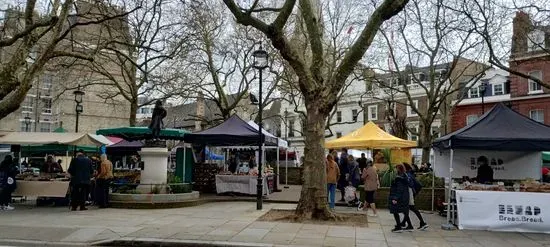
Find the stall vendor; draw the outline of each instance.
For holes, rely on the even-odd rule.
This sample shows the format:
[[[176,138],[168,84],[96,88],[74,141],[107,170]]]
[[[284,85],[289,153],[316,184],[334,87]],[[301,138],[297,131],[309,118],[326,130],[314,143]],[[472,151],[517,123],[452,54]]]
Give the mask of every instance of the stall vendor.
[[[488,183],[492,183],[493,181],[493,170],[489,165],[487,157],[483,156],[480,156],[477,160],[477,161],[479,165],[477,172],[477,182],[483,184]]]

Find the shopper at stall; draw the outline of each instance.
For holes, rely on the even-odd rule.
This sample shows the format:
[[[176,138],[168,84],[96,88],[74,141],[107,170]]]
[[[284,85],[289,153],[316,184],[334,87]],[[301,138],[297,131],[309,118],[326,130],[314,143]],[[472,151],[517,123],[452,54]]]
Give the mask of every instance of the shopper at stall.
[[[477,182],[482,184],[491,183],[493,182],[493,170],[489,165],[488,159],[484,156],[480,156],[477,160],[479,166],[477,172]]]
[[[367,168],[367,159],[365,153],[361,153],[361,157],[357,159],[358,165],[359,163],[359,168],[361,172],[365,169]]]
[[[7,155],[4,160],[0,164],[0,210],[12,210],[15,208],[9,205],[11,202],[11,195],[16,188],[16,182],[15,177],[17,173],[15,164],[13,159],[11,155]]]
[[[106,155],[102,153],[101,157],[101,161],[98,172],[96,178],[96,197],[95,195],[97,205],[101,208],[105,208],[108,206],[109,188],[110,183],[113,177],[113,171],[112,173],[113,167],[112,162],[108,160]]]
[[[345,187],[348,186],[348,178],[349,174],[348,163],[348,158],[347,149],[343,147],[339,160],[339,168],[341,175],[338,182],[338,189],[340,190],[341,196],[341,202],[345,201],[344,196],[345,198]]]
[[[397,174],[396,178],[392,181],[390,189],[389,200],[389,208],[394,217],[396,224],[394,229],[392,229],[392,232],[401,232],[404,230],[411,231],[414,229],[410,221],[409,214],[409,185],[404,166],[400,164],[396,165]],[[410,227],[403,229],[401,225],[400,217],[400,213],[404,214],[404,220]]]
[[[236,173],[238,165],[238,159],[236,155],[235,154],[231,154],[228,164],[228,169],[232,174]]]
[[[85,206],[86,200],[89,190],[91,177],[93,173],[91,160],[85,156],[83,150],[79,150],[76,157],[72,160],[68,169],[68,173],[70,174],[71,182],[70,181],[71,189],[71,210],[76,211],[78,207],[82,210],[88,210]]]
[[[418,172],[423,173],[428,173],[432,171],[431,164],[428,162],[424,162],[426,163],[422,163],[420,169],[419,168]]]
[[[327,184],[327,196],[329,200],[329,205],[330,209],[334,209],[335,207],[335,201],[336,185],[339,179],[340,175],[340,171],[338,166],[334,160],[333,156],[329,153],[326,158],[326,162]]]
[[[62,160],[60,159],[58,159],[57,164],[57,168],[59,173],[63,173]]]
[[[416,179],[415,173],[413,167],[407,163],[402,163],[405,167],[408,181],[409,185],[409,210],[413,212],[417,217],[419,219],[420,225],[418,228],[420,230],[424,230],[429,227],[425,222],[419,210],[415,206],[415,198],[417,194],[418,194],[422,187],[420,183]],[[406,228],[406,229],[414,227],[411,225],[407,226],[404,219],[401,223],[401,226]]]
[[[358,208],[362,210],[365,208],[371,208],[373,212],[369,216],[373,217],[377,217],[377,212],[375,204],[375,192],[380,186],[378,175],[377,171],[373,164],[373,162],[369,160],[367,163],[367,167],[363,170],[362,174],[362,178],[364,181],[364,188],[366,195],[364,206],[360,204]]]
[[[56,165],[54,165],[55,162],[53,156],[49,155],[48,157],[47,155],[46,161],[42,167],[40,171],[40,172],[45,173],[54,173],[53,170]]]

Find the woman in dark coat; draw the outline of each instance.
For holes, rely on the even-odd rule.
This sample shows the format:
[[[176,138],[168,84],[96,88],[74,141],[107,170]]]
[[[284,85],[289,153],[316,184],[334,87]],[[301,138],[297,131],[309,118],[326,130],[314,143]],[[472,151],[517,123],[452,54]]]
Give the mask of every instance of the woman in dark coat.
[[[389,204],[390,213],[392,213],[396,222],[396,225],[392,232],[401,232],[405,230],[409,231],[414,229],[410,221],[409,215],[409,185],[407,177],[405,173],[405,169],[403,165],[400,164],[396,166],[397,171],[397,175],[391,185],[389,197]],[[408,227],[404,229],[401,226],[400,215],[399,217],[400,212],[404,214],[404,221],[408,223]]]

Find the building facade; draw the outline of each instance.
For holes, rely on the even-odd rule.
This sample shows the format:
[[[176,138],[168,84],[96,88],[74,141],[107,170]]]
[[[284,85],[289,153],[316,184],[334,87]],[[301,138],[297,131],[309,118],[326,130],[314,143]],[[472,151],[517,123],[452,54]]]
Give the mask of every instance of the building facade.
[[[478,96],[460,103],[453,113],[453,130],[459,129],[474,121],[483,113],[483,108],[487,111],[496,103],[502,102],[516,111],[536,121],[546,124],[550,124],[550,90],[543,87],[535,81],[514,74],[510,74],[500,71],[499,76],[494,77],[493,81],[486,81],[487,86],[484,95],[484,104],[481,103],[480,85],[471,89],[470,96]],[[547,49],[550,47],[550,28],[546,26],[539,26],[533,25],[528,14],[521,12],[517,12],[513,22],[512,50],[509,62],[510,70],[534,77],[546,82],[550,81],[550,54]],[[502,85],[495,88],[495,85]],[[503,79],[506,75],[507,79]]]
[[[32,87],[18,110],[0,120],[0,131],[50,132],[60,128],[73,133],[76,128],[76,104],[73,92],[77,89],[79,85],[84,85],[79,89],[85,92],[82,103],[83,111],[79,117],[79,132],[94,132],[100,128],[124,126],[128,126],[130,106],[128,102],[121,97],[112,97],[107,100],[100,95],[109,90],[108,86],[101,85],[105,77],[92,73],[82,67],[67,67],[59,66],[53,59],[45,67],[41,74],[36,77]],[[90,43],[91,37],[101,37],[103,26],[98,24],[93,24],[74,29],[72,38],[78,42],[80,49],[93,49],[93,47],[86,47],[86,44]],[[70,18],[70,22],[78,21],[77,18],[86,18],[86,13],[92,13],[95,5],[84,1],[76,1],[76,9],[83,12]],[[10,23],[18,23],[7,17],[22,18],[17,9],[9,9],[13,13],[6,16],[3,24],[4,30],[9,30]],[[61,42],[57,49],[75,49],[65,42]],[[10,49],[4,49],[0,56],[10,56]],[[128,28],[121,28],[120,32],[128,32]],[[112,68],[115,78],[117,69],[107,65]],[[124,22],[118,20],[118,25]]]

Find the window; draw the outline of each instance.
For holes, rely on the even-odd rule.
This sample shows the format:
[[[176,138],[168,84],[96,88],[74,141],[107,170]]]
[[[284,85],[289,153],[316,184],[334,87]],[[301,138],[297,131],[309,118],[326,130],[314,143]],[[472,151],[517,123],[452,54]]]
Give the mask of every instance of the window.
[[[472,87],[469,91],[469,98],[476,98],[480,97],[479,92],[479,88],[477,87]]]
[[[418,116],[417,114],[410,105],[407,105],[407,116],[410,117]],[[413,102],[412,102],[415,108],[418,110],[418,100],[413,100]]]
[[[342,132],[336,132],[336,137],[338,138],[342,137]]]
[[[342,121],[342,115],[341,111],[337,111],[336,116],[337,114],[336,121],[339,123],[343,122]]]
[[[53,76],[51,75],[45,74],[42,79],[42,83],[41,87],[46,90],[51,90],[53,82]]]
[[[358,117],[358,113],[357,109],[353,109],[352,112],[352,119],[354,122],[357,121]]]
[[[22,106],[22,111],[25,111],[32,112],[34,107],[33,106],[34,98],[32,96],[28,96],[28,94],[25,98],[24,102],[20,105]]]
[[[294,137],[294,120],[289,120],[288,123],[289,121],[288,126],[288,137]]]
[[[373,120],[377,120],[378,118],[377,116],[378,112],[377,105],[370,105],[372,106],[368,106],[368,119],[369,121]]]
[[[41,99],[42,103],[42,113],[49,114],[53,113],[52,112],[52,99],[50,98],[43,98]]]
[[[537,122],[544,123],[544,111],[539,109],[540,110],[531,110],[529,113],[530,118]]]
[[[416,127],[410,127],[409,130],[409,139],[412,141],[416,141],[418,140],[418,136],[416,134],[418,131],[418,127],[414,126]]]
[[[439,126],[432,126],[431,129],[432,136],[435,138],[439,138],[440,136],[440,130]]]
[[[540,30],[536,30],[531,32],[528,34],[528,51],[532,51],[541,50],[545,47],[544,36],[544,32]]]
[[[469,125],[476,121],[478,119],[478,115],[468,115],[466,118],[466,124]]]
[[[50,132],[51,130],[51,123],[47,122],[41,122],[40,125],[40,132]]]
[[[493,95],[503,95],[504,93],[504,85],[502,84],[494,84],[493,87]]]
[[[534,81],[530,80],[528,80],[529,86],[529,93],[542,93],[542,89],[541,85]],[[534,77],[540,80],[542,79],[542,72],[540,71],[534,71],[528,73],[529,76]]]

